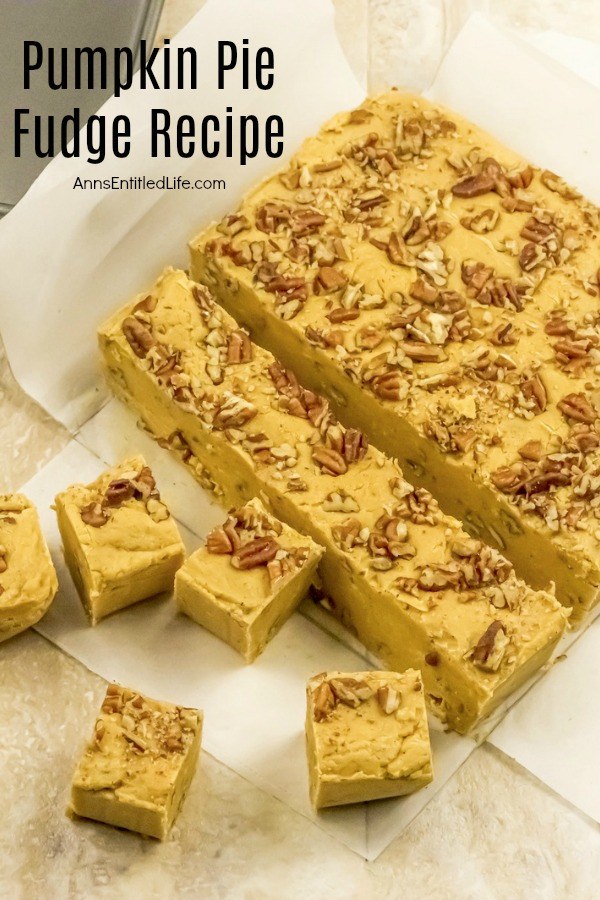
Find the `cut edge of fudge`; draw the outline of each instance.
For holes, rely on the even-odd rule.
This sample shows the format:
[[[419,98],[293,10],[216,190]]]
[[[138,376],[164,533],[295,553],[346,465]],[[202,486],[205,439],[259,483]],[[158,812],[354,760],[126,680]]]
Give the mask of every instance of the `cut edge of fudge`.
[[[107,689],[100,713],[96,719],[93,736],[79,759],[72,779],[71,798],[68,814],[133,831],[162,840],[166,838],[194,776],[201,745],[203,713],[199,710],[153,700],[120,685],[110,684]]]
[[[0,494],[0,643],[37,624],[49,608],[58,590],[58,583],[55,569],[44,537],[36,508],[22,493]]]
[[[175,599],[181,611],[233,647],[250,663],[260,654],[307,593],[323,549],[307,536],[299,534],[268,512],[257,497],[240,507],[231,511],[223,525],[215,527],[207,536],[206,543],[187,559],[177,573],[175,581]],[[243,578],[249,578],[252,583],[244,584]],[[220,570],[218,585],[215,581]]]
[[[176,572],[184,559],[185,551],[176,523],[160,496],[153,474],[141,455],[137,454],[107,468],[90,484],[74,483],[58,494],[54,505],[62,540],[65,559],[83,605],[92,625],[96,625],[101,619],[143,600],[172,589]],[[145,533],[136,519],[142,512],[147,529]]]

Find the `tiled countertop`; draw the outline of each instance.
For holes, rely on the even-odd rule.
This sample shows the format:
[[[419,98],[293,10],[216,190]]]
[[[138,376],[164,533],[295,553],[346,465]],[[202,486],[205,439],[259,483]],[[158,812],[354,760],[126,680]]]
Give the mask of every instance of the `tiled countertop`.
[[[598,897],[600,880],[600,829],[495,750],[481,747],[411,826],[375,863],[366,863],[299,816],[206,755],[170,839],[163,845],[94,824],[73,824],[64,814],[73,765],[104,691],[104,682],[31,631],[0,647],[0,774],[4,811],[0,834],[0,895],[17,898],[114,897],[290,898],[423,898],[589,898]],[[502,23],[538,30],[548,27],[600,41],[600,7],[596,0],[447,0],[336,0],[340,35],[357,71],[368,69],[372,88],[395,82],[422,88],[437,65],[442,50],[471,9],[483,9]],[[66,434],[23,395],[0,358],[0,491],[18,487],[65,444]],[[158,36],[174,34],[204,2],[200,0],[167,0]]]

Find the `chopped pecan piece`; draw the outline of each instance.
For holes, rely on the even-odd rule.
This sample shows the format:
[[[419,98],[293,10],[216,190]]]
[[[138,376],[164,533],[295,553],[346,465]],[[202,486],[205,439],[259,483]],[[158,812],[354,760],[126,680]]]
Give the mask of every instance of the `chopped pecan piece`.
[[[222,555],[232,553],[234,548],[234,544],[230,534],[227,529],[221,526],[213,529],[208,535],[206,541],[206,548],[209,553]]]
[[[353,708],[357,708],[363,702],[369,699],[373,694],[373,690],[365,681],[349,677],[340,677],[338,678],[331,678],[329,683],[336,698],[343,703]]]
[[[349,465],[364,458],[368,449],[368,441],[364,434],[356,429],[350,428],[345,431],[343,439],[343,456],[345,460]]]
[[[495,186],[495,180],[489,172],[483,171],[478,174],[466,177],[452,187],[452,193],[456,196],[462,198],[470,198],[482,195],[493,191]]]
[[[384,685],[379,687],[376,693],[377,701],[382,711],[386,715],[390,715],[396,711],[399,707],[401,698],[400,693],[394,688],[389,685]]]
[[[99,501],[93,501],[82,508],[80,513],[82,521],[86,524],[98,528],[104,526],[109,520],[109,514]]]
[[[504,626],[500,621],[497,620],[491,623],[479,640],[472,652],[471,657],[475,665],[487,671],[493,672],[497,671],[504,656],[508,642],[508,638]]]
[[[495,228],[499,218],[499,212],[490,208],[486,208],[475,214],[468,216],[462,217],[460,221],[463,226],[468,229],[480,234],[487,233]]]
[[[401,236],[393,231],[390,236],[386,247],[388,258],[393,264],[398,265],[409,266],[414,265],[414,257],[408,249]]]
[[[585,424],[591,424],[597,419],[597,414],[594,408],[589,401],[585,394],[581,393],[572,393],[567,395],[559,401],[557,405],[559,409],[566,417]]]
[[[257,413],[256,407],[248,401],[243,398],[233,394],[229,394],[219,405],[214,415],[213,421],[213,425],[218,428],[237,428],[249,422]]]
[[[137,303],[134,308],[134,313],[140,311],[138,312],[152,313],[156,308],[158,301],[157,297],[150,294],[142,300]]]
[[[136,477],[132,481],[136,498],[146,500],[153,494],[157,494],[156,487],[156,483],[149,466],[144,466]]]
[[[279,544],[274,539],[268,538],[257,538],[243,545],[232,554],[231,563],[235,569],[246,570],[266,565],[275,558],[279,549]]]
[[[129,479],[123,478],[111,481],[106,490],[105,495],[105,500],[107,505],[113,507],[119,506],[124,502],[134,497],[135,489],[134,483]]]
[[[416,341],[408,341],[402,343],[400,346],[408,358],[417,362],[440,362],[445,358],[443,350],[438,346]]]
[[[542,412],[546,409],[547,403],[547,391],[539,375],[535,374],[521,384],[521,391],[526,400],[534,403],[534,406],[537,412]]]
[[[370,383],[373,392],[382,399],[387,400],[396,401],[401,399],[403,382],[399,372],[387,372],[372,379]]]
[[[512,466],[504,466],[497,469],[491,473],[491,479],[493,483],[498,489],[504,493],[516,493],[525,482],[529,474],[528,469],[522,464],[515,464]]]
[[[226,355],[226,362],[229,364],[239,364],[251,361],[252,357],[252,345],[249,337],[244,331],[238,330],[234,330],[228,337]]]
[[[325,679],[313,692],[313,713],[315,721],[320,722],[326,720],[336,707],[336,698],[328,682]]]
[[[545,244],[551,237],[555,236],[555,231],[550,224],[539,220],[533,215],[525,224],[519,234],[528,241],[537,244]]]
[[[523,459],[537,462],[541,460],[543,453],[542,443],[538,440],[530,440],[523,445],[518,451],[519,454]]]
[[[135,354],[139,358],[145,358],[148,352],[156,343],[149,328],[133,316],[129,316],[122,322],[122,330],[125,337]]]
[[[313,450],[312,457],[313,461],[326,473],[334,476],[338,476],[345,473],[348,467],[343,455],[335,449],[328,447],[318,447]]]
[[[519,256],[519,263],[522,270],[526,272],[530,271],[540,264],[546,257],[546,256],[540,245],[532,242],[528,242],[523,247]]]
[[[318,270],[314,285],[315,293],[327,293],[339,290],[347,285],[348,281],[347,277],[337,269],[331,266],[321,266]]]
[[[337,307],[328,313],[327,317],[332,324],[340,324],[347,321],[351,321],[357,319],[360,314],[360,310],[351,308],[347,309],[344,307]]]

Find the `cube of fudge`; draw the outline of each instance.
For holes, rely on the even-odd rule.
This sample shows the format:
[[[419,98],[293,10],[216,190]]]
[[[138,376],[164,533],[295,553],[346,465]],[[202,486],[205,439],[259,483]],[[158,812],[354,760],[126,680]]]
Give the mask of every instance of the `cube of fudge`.
[[[0,495],[0,642],[17,634],[38,622],[51,604],[58,587],[56,574],[40,525],[36,509],[23,494]]]
[[[245,505],[231,512],[223,526],[214,529],[208,536],[206,543],[190,557],[176,575],[175,596],[181,610],[242,654],[247,662],[252,662],[291,614],[308,590],[323,549],[309,538],[298,533],[268,513],[256,497]]]
[[[413,670],[402,673],[379,671],[352,673],[323,673],[311,679],[307,687],[307,708],[306,731],[311,800],[316,809],[333,806],[409,794],[429,784],[434,776],[423,687],[420,672]]]
[[[119,685],[111,684],[108,688],[91,740],[77,766],[72,783],[71,811],[77,815],[161,839],[166,837],[194,774],[200,749],[203,718],[201,711],[152,700]]]
[[[124,461],[105,472],[90,485],[74,484],[55,498],[55,505],[67,563],[92,624],[116,611],[159,593],[172,589],[176,571],[183,561],[185,553],[176,523],[161,500],[152,472],[140,455]]]

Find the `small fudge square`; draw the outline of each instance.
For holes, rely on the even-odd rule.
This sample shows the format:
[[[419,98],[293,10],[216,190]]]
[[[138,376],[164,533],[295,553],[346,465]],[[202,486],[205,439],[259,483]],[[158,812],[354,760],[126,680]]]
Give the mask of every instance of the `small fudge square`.
[[[183,561],[185,552],[177,526],[161,499],[152,473],[142,456],[135,456],[111,468],[90,485],[76,484],[56,496],[55,504],[66,560],[92,624],[112,613],[136,602],[172,588],[176,571]]]
[[[223,526],[214,529],[208,536],[206,544],[189,557],[176,576],[175,595],[180,609],[195,621],[232,646],[249,662],[253,661],[293,611],[308,589],[323,550],[308,537],[302,535],[282,523],[266,511],[257,498],[245,505],[231,512]]]
[[[56,574],[40,525],[36,509],[23,494],[9,495],[0,495],[0,642],[6,640],[38,622],[51,604],[58,587]]]
[[[319,808],[409,794],[428,784],[433,776],[431,753],[423,688],[420,672],[408,669],[403,673],[380,671],[353,673],[323,673],[311,679],[307,687],[307,710],[306,731],[311,800],[315,808]]]
[[[194,774],[200,749],[203,717],[202,711],[160,702],[144,697],[132,690],[113,684],[108,687],[92,739],[79,762],[72,781],[71,811],[77,815],[161,839],[166,837]]]

